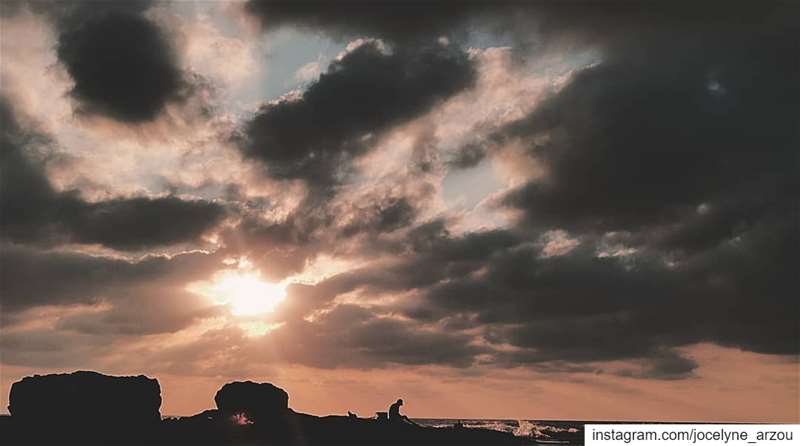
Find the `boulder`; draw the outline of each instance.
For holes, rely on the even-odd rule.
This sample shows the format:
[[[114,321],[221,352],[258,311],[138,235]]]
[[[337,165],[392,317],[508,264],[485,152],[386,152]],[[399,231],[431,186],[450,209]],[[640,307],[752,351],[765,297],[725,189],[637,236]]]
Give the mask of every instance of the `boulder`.
[[[111,376],[89,371],[78,371],[68,374],[35,375],[14,383],[10,389],[8,410],[15,422],[43,424],[62,424],[77,427],[90,425],[95,426],[122,425],[133,426],[160,422],[161,395],[158,381],[144,376]]]
[[[215,401],[218,408],[226,417],[243,413],[251,420],[277,418],[285,414],[288,410],[288,394],[284,390],[269,383],[257,383],[250,381],[244,382],[233,382],[224,385],[215,395]]]

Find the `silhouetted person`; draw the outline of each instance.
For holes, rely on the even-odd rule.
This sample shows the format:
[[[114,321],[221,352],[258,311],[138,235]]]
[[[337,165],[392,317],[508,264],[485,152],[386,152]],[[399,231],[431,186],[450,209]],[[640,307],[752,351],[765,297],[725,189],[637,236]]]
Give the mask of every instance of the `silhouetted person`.
[[[388,416],[390,422],[404,422],[414,424],[411,420],[409,420],[407,416],[400,414],[400,408],[403,404],[403,399],[399,399],[390,406]]]

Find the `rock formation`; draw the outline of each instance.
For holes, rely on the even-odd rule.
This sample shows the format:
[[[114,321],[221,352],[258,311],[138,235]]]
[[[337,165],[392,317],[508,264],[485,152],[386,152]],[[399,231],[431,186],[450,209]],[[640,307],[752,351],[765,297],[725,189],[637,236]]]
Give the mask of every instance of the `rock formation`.
[[[283,390],[269,383],[255,383],[251,381],[244,382],[232,382],[224,385],[215,395],[215,402],[220,412],[225,416],[232,416],[242,414],[246,414],[249,419],[254,420],[280,417],[288,411],[288,394]]]
[[[117,425],[123,423],[130,426],[158,423],[160,419],[161,394],[158,381],[141,375],[123,377],[111,376],[89,371],[79,371],[67,374],[35,375],[31,377],[26,377],[11,386],[8,409],[13,418],[21,423],[54,424],[77,426],[102,426],[110,424]]]

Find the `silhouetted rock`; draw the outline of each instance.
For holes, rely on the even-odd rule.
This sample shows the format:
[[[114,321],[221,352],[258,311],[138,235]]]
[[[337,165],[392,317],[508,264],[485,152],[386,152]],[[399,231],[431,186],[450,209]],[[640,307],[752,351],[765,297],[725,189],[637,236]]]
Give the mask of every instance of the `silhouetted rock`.
[[[269,383],[257,383],[250,381],[244,382],[234,382],[226,384],[216,393],[215,400],[217,407],[224,416],[232,416],[244,413],[250,420],[267,420],[271,418],[282,418],[288,410],[288,394],[283,390]]]
[[[8,409],[15,422],[25,423],[70,425],[70,427],[116,425],[124,424],[130,426],[155,424],[160,421],[161,394],[158,381],[141,375],[125,377],[110,376],[90,371],[79,371],[69,374],[36,375],[32,377],[26,377],[11,386]]]

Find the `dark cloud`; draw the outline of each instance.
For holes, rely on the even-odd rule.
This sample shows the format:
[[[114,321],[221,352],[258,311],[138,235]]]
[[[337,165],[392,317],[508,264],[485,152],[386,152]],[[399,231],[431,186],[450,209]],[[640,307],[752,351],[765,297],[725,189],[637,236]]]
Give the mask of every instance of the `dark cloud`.
[[[374,203],[369,207],[365,209],[359,209],[352,216],[352,221],[345,225],[341,232],[344,237],[351,236],[361,233],[378,233],[391,232],[398,229],[410,226],[416,216],[416,211],[408,197],[391,197],[384,200]]]
[[[767,22],[720,23],[704,32],[677,35],[654,31],[608,47],[601,63],[578,71],[566,86],[523,119],[509,125],[502,133],[507,139],[521,139],[529,144],[529,153],[547,169],[545,177],[534,180],[506,196],[506,205],[522,210],[525,223],[537,228],[559,228],[594,232],[613,231],[648,232],[648,242],[657,238],[662,248],[696,250],[729,239],[766,215],[792,215],[790,203],[798,199],[796,168],[800,160],[795,148],[800,140],[792,104],[800,98],[794,75],[800,68],[794,54],[800,29],[785,17],[771,17]]]
[[[689,378],[694,376],[694,371],[698,366],[697,362],[690,358],[683,356],[678,351],[665,349],[650,356],[638,360],[638,367],[632,368],[628,367],[612,371],[614,375],[631,378],[670,380]]]
[[[195,372],[219,374],[221,367],[237,375],[254,365],[290,363],[322,368],[359,368],[370,369],[404,365],[437,365],[461,368],[471,366],[486,349],[472,343],[473,339],[461,333],[450,333],[437,327],[424,327],[413,321],[398,319],[380,312],[380,308],[372,308],[351,304],[340,304],[315,314],[313,320],[304,320],[298,317],[283,319],[281,324],[262,337],[248,337],[244,331],[234,326],[208,331],[185,344],[167,348],[157,353],[158,363],[166,364],[175,371],[186,373],[187,368]],[[217,360],[223,363],[209,367],[209,362]]]
[[[326,308],[337,296],[355,291],[373,297],[383,294],[409,296],[381,311],[399,313],[424,326],[448,327],[448,331],[470,333],[489,342],[484,361],[507,366],[553,367],[558,364],[589,364],[615,360],[640,361],[642,369],[626,372],[632,377],[670,379],[690,376],[696,364],[671,349],[705,341],[762,353],[797,354],[800,350],[800,330],[795,320],[800,304],[792,295],[790,265],[797,264],[797,237],[781,219],[747,231],[737,239],[674,266],[654,253],[599,257],[600,243],[587,238],[568,254],[545,256],[542,247],[520,234],[502,230],[453,236],[438,221],[414,229],[408,239],[409,248],[399,258],[337,275],[320,283],[314,309]],[[516,348],[509,352],[503,345]]]
[[[800,350],[798,329],[794,316],[800,308],[789,292],[788,271],[797,260],[790,243],[780,250],[776,244],[788,239],[787,227],[771,226],[749,232],[737,242],[711,251],[679,266],[671,266],[658,257],[645,254],[620,257],[597,257],[599,246],[590,239],[563,256],[543,256],[543,246],[529,242],[523,235],[505,230],[477,232],[454,237],[439,220],[411,230],[399,257],[336,275],[315,285],[293,285],[288,297],[276,311],[275,320],[286,323],[269,343],[282,346],[281,358],[320,367],[347,365],[369,367],[386,363],[470,365],[478,361],[508,367],[525,366],[544,371],[602,371],[601,362],[623,360],[640,366],[612,372],[619,375],[647,379],[677,379],[690,377],[698,364],[673,349],[703,341],[765,353],[795,354]],[[375,299],[383,294],[408,296],[395,303],[366,307],[336,304],[336,297],[351,293]],[[457,341],[463,347],[453,350]]]
[[[535,349],[537,359],[597,360],[645,356],[665,346],[676,346],[708,341],[765,353],[796,354],[800,349],[798,325],[792,317],[785,316],[785,311],[800,309],[798,301],[792,297],[788,265],[795,261],[796,253],[779,245],[781,239],[790,245],[796,238],[785,227],[769,225],[751,231],[738,240],[693,260],[671,266],[658,257],[644,255],[598,258],[594,246],[580,247],[562,256],[542,258],[535,248],[519,248],[494,256],[484,277],[452,280],[432,288],[428,297],[443,312],[464,311],[476,313],[479,321],[490,324],[504,324],[503,340],[522,347]]]
[[[100,17],[93,17],[74,29],[65,30],[59,35],[57,54],[75,83],[71,94],[79,103],[78,112],[82,113],[106,115],[124,122],[141,122],[154,120],[168,102],[180,99],[188,86],[184,81],[169,43],[159,27],[142,16],[114,11]]]
[[[143,335],[176,332],[206,318],[224,315],[226,309],[186,290],[186,284],[194,281],[205,280],[222,266],[221,257],[201,252],[192,252],[169,256],[148,256],[138,260],[131,260],[61,251],[44,251],[24,246],[3,244],[0,249],[0,325],[5,333],[1,343],[4,364],[50,367],[73,367],[84,366],[130,347],[132,341]],[[30,320],[37,320],[46,325],[28,327]]]
[[[81,199],[76,191],[59,192],[52,187],[42,168],[30,158],[28,151],[53,144],[49,137],[32,128],[23,128],[17,120],[9,104],[3,99],[0,103],[0,122],[2,129],[0,136],[0,151],[2,155],[0,166],[0,225],[3,239],[27,243],[49,244],[66,242],[91,244],[96,243],[122,250],[135,250],[149,247],[194,241],[222,220],[225,210],[218,204],[205,201],[187,201],[176,197],[116,199],[92,203]]]
[[[321,29],[331,33],[338,37],[344,37],[364,34],[396,40],[404,40],[449,34],[455,28],[460,26],[471,14],[492,12],[492,2],[483,0],[469,1],[401,1],[397,0],[379,1],[357,0],[333,1],[320,1],[250,0],[246,6],[247,11],[259,18],[265,29],[269,30],[288,25],[317,30]],[[509,3],[501,1],[505,6]]]
[[[313,322],[298,320],[289,322],[275,332],[272,339],[282,358],[292,361],[318,367],[354,366],[359,367],[381,367],[388,364],[424,365],[433,364],[466,367],[472,364],[476,356],[486,349],[471,344],[471,338],[462,334],[449,333],[436,329],[421,327],[412,321],[402,320],[379,314],[375,310],[355,305],[339,305],[317,317]]]
[[[674,351],[668,350],[659,353],[648,360],[639,376],[643,378],[666,379],[676,379],[691,376],[694,371],[698,366],[697,362],[691,358],[685,357]]]
[[[322,282],[333,295],[358,290],[364,291],[370,295],[378,295],[383,293],[402,292],[417,289],[424,289],[448,278],[464,276],[475,272],[483,267],[487,258],[491,257],[494,252],[519,243],[519,239],[515,234],[502,230],[498,230],[470,233],[460,237],[451,237],[443,227],[441,222],[435,221],[417,227],[411,230],[400,247],[392,247],[396,256],[388,262],[375,262],[371,265],[346,272],[333,277]]]
[[[3,229],[3,236],[21,239],[34,238],[42,230],[41,226],[52,225],[53,217],[61,209],[53,204],[58,194],[54,191],[41,168],[33,163],[26,155],[24,148],[31,146],[38,147],[51,143],[48,137],[39,132],[26,129],[20,126],[10,105],[4,98],[0,98],[0,154],[2,158],[0,165],[0,225]],[[70,195],[64,195],[61,208],[75,208],[78,200]]]
[[[178,288],[191,281],[205,279],[219,266],[219,258],[205,253],[192,253],[177,255],[173,257],[159,256],[150,256],[138,261],[132,261],[74,253],[53,251],[42,251],[16,245],[1,245],[0,250],[0,288],[4,313],[14,312],[34,307],[48,305],[94,304],[106,299],[113,300],[129,296],[134,289],[151,287],[168,288]]]
[[[400,249],[397,242],[386,239],[400,237],[412,226],[424,199],[417,196],[368,193],[361,197],[326,201],[318,203],[314,200],[306,200],[295,210],[283,219],[267,220],[258,215],[246,213],[237,226],[223,232],[223,237],[227,250],[233,255],[244,255],[261,267],[263,272],[273,279],[280,280],[291,274],[301,272],[308,263],[322,253],[336,256],[370,258],[379,252]]]
[[[159,198],[136,198],[111,200],[87,205],[81,213],[75,217],[72,230],[76,241],[83,243],[97,243],[117,249],[128,250],[192,241],[196,239],[221,220],[224,215],[223,209],[217,204],[205,201],[186,201],[173,196]]]
[[[279,179],[302,179],[314,188],[326,189],[338,183],[349,173],[350,161],[368,150],[380,132],[409,120],[429,110],[433,105],[470,86],[476,77],[474,67],[463,51],[436,45],[422,48],[400,47],[384,50],[378,42],[368,41],[332,63],[326,72],[299,97],[264,106],[243,129],[242,151],[248,156],[264,162],[270,175]]]
[[[73,253],[34,250],[17,246],[0,246],[0,321],[4,334],[0,341],[4,364],[22,365],[32,367],[84,367],[116,356],[130,348],[141,336],[180,331],[206,318],[224,315],[225,309],[185,290],[186,283],[206,279],[220,266],[220,257],[197,252],[172,256],[152,256],[136,261],[132,261]],[[33,320],[39,321],[39,325],[27,326]],[[131,367],[127,362],[122,368]]]
[[[660,3],[655,14],[619,2],[620,15],[576,8],[543,16],[550,25],[564,23],[571,33],[586,38],[613,23],[620,24],[597,42],[602,54],[595,64],[577,70],[569,81],[527,116],[488,137],[492,143],[521,142],[546,173],[505,195],[504,204],[520,211],[521,218],[513,229],[451,235],[440,220],[410,230],[395,258],[331,278],[323,282],[328,298],[318,302],[323,309],[340,294],[355,292],[374,297],[386,294],[407,296],[379,311],[398,313],[422,327],[443,326],[487,346],[482,358],[500,365],[556,368],[621,360],[640,364],[640,370],[624,369],[617,374],[649,379],[674,379],[690,377],[698,364],[675,349],[704,341],[761,353],[788,355],[800,353],[800,331],[796,318],[800,303],[793,295],[791,265],[797,264],[797,228],[799,126],[793,108],[800,98],[794,77],[798,71],[796,14],[778,14],[769,8],[752,11],[756,21],[741,20],[744,9],[737,7],[712,17],[705,8],[671,7]],[[540,236],[553,228],[567,230],[579,244],[567,253],[548,254]],[[466,154],[477,160],[487,152],[483,149]],[[686,24],[685,33],[676,33],[675,24]]]
[[[788,228],[797,226],[798,179],[798,126],[790,105],[800,99],[793,76],[800,68],[794,54],[799,29],[784,17],[776,16],[765,22],[719,22],[703,32],[666,35],[662,29],[640,33],[637,38],[607,44],[602,62],[580,71],[558,92],[524,118],[505,127],[499,139],[522,141],[547,173],[506,195],[505,204],[521,211],[520,226],[536,231],[561,228],[583,235],[598,252],[609,242],[637,249],[637,255],[600,259],[580,249],[557,259],[512,261],[517,267],[497,269],[497,273],[526,270],[529,278],[519,273],[479,281],[447,283],[431,295],[440,305],[462,307],[471,295],[510,296],[509,309],[497,304],[489,311],[479,305],[468,307],[487,322],[508,321],[510,314],[527,315],[532,319],[509,319],[519,326],[505,327],[497,340],[537,351],[534,355],[524,352],[520,360],[539,361],[549,358],[588,360],[620,358],[652,358],[643,370],[629,373],[641,377],[680,377],[690,374],[694,364],[686,358],[658,354],[665,348],[705,341],[764,353],[795,354],[800,350],[798,324],[784,312],[796,313],[800,304],[792,295],[790,264],[797,262],[797,235]]]
[[[709,60],[715,56],[702,56],[704,60],[688,60],[685,54],[661,54],[664,64],[637,66],[642,61],[607,62],[579,73],[562,91],[523,122],[515,123],[509,130],[512,134],[522,131],[549,138],[549,142],[534,147],[534,156],[546,162],[547,178],[531,182],[508,197],[508,204],[524,209],[532,224],[580,229],[629,230],[694,213],[704,202],[711,205],[737,195],[743,200],[757,197],[754,188],[763,189],[764,199],[776,201],[774,197],[792,192],[792,167],[797,165],[796,145],[798,136],[785,96],[794,94],[788,74],[796,70],[778,60],[754,63],[755,52],[730,62],[744,65],[731,70],[739,79],[721,80],[726,92],[721,94],[709,89],[709,78],[726,62]]]
[[[183,102],[191,94],[192,82],[180,69],[177,56],[167,34],[144,14],[153,3],[149,0],[117,2],[83,0],[74,2],[46,1],[16,2],[7,15],[21,11],[23,5],[35,13],[43,14],[54,24],[57,34],[56,55],[75,83],[70,93],[76,102],[75,111],[80,114],[101,115],[126,123],[140,123],[154,120],[169,102]]]
[[[516,45],[525,49],[542,46],[554,41],[579,43],[583,44],[625,40],[639,32],[651,32],[655,29],[678,29],[688,32],[740,23],[755,23],[774,14],[779,15],[792,7],[784,2],[774,1],[756,2],[732,2],[721,0],[711,0],[700,3],[680,0],[654,0],[643,2],[625,0],[565,1],[471,0],[299,0],[249,0],[245,9],[260,21],[265,30],[271,30],[284,26],[290,26],[326,32],[337,38],[360,36],[378,37],[397,42],[426,41],[442,36],[462,38],[475,31],[509,36],[515,39]]]
[[[209,330],[185,343],[169,346],[155,352],[147,351],[142,353],[153,358],[152,362],[173,372],[217,375],[228,372],[235,376],[249,370],[256,370],[262,365],[291,363],[320,368],[355,368],[370,369],[411,365],[438,365],[462,368],[470,366],[485,349],[471,343],[472,339],[460,333],[450,333],[434,327],[422,327],[412,321],[404,321],[359,305],[343,304],[317,314],[312,322],[304,319],[286,321],[262,337],[250,337],[240,328],[232,325],[219,329]]]

